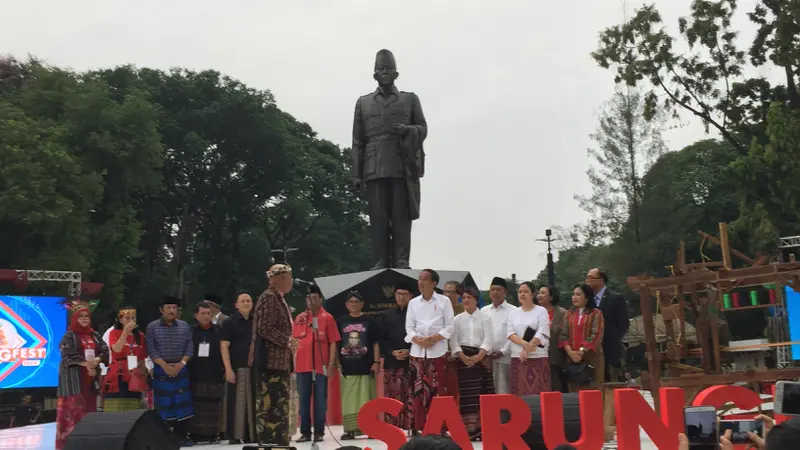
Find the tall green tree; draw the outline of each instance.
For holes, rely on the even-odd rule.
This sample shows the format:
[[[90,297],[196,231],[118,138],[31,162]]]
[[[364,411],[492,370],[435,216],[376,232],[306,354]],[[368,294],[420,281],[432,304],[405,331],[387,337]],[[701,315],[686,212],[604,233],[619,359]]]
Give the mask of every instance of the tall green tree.
[[[635,293],[628,291],[625,281],[628,276],[644,273],[659,276],[667,276],[671,271],[670,265],[675,262],[679,241],[684,240],[688,264],[704,262],[704,256],[718,261],[721,256],[718,248],[703,240],[697,233],[699,229],[714,234],[718,222],[732,220],[737,217],[739,202],[729,194],[737,185],[730,164],[738,158],[737,150],[726,141],[704,140],[691,145],[679,151],[666,153],[656,160],[642,178],[641,185],[642,193],[640,209],[641,219],[635,226],[631,217],[623,226],[620,235],[607,244],[598,245],[587,241],[575,232],[576,241],[566,240],[566,246],[560,247],[555,265],[557,288],[563,293],[568,291],[572,285],[582,282],[588,270],[594,267],[604,267],[610,275],[612,288],[625,294],[633,314],[639,314],[639,299]],[[547,283],[546,267],[537,278],[537,284]],[[634,226],[639,227],[640,243],[635,240]]]
[[[69,192],[74,199],[67,212],[70,218],[54,217],[64,225],[75,224],[74,228],[63,227],[55,230],[55,236],[39,236],[46,226],[27,227],[28,238],[16,242],[14,251],[7,254],[8,266],[19,268],[37,268],[82,271],[86,279],[98,280],[105,285],[103,296],[110,308],[120,300],[125,290],[125,277],[132,269],[130,262],[137,254],[140,222],[137,217],[136,199],[154,192],[160,180],[161,148],[156,122],[156,111],[141,91],[131,91],[124,96],[112,98],[107,83],[90,76],[43,66],[34,60],[26,63],[6,60],[3,71],[12,82],[6,85],[1,100],[24,114],[22,123],[35,124],[59,133],[48,132],[50,142],[37,149],[29,149],[33,164],[30,169],[40,169],[52,164],[63,164],[67,171],[71,166],[85,181],[69,180],[60,175],[47,179],[51,171],[33,172],[28,180],[6,179],[12,192],[22,185],[59,184],[50,200],[42,199],[41,207],[47,209],[59,201],[58,190]],[[56,142],[60,149],[49,158],[40,153]],[[4,143],[1,154],[11,157],[14,153],[14,144]],[[0,221],[6,221],[11,217],[2,214]],[[34,139],[27,145],[38,146]],[[82,191],[83,186],[92,190]],[[9,119],[12,124],[18,119]]]
[[[290,257],[298,276],[304,279],[358,270],[370,262],[363,198],[350,187],[348,152],[317,136],[311,127],[278,108],[270,92],[254,89],[214,71],[136,69],[132,66],[82,73],[7,58],[0,60],[0,230],[7,238],[0,245],[0,267],[81,271],[85,279],[105,283],[100,307],[108,316],[122,302],[138,307],[144,321],[155,314],[158,301],[165,291],[188,299],[187,309],[210,290],[231,299],[240,288],[257,295],[266,285],[265,269],[273,262],[272,250],[287,246],[301,248]],[[302,307],[302,294],[289,299]]]
[[[601,33],[600,44],[593,56],[601,67],[615,69],[617,82],[633,86],[648,82],[652,88],[647,95],[648,112],[653,114],[660,109],[674,113],[684,111],[702,120],[707,130],[713,129],[735,148],[741,157],[733,164],[739,187],[735,194],[740,202],[739,214],[733,229],[745,239],[750,250],[771,251],[777,237],[782,233],[796,234],[800,231],[796,205],[800,194],[797,177],[800,160],[795,139],[800,107],[800,93],[797,86],[800,64],[800,53],[796,39],[800,26],[800,3],[791,1],[760,0],[746,16],[759,27],[746,52],[737,46],[738,31],[731,25],[738,6],[734,0],[692,0],[689,16],[678,19],[678,31],[688,50],[680,53],[673,37],[666,31],[660,14],[653,4],[644,6],[626,23],[608,28]],[[749,67],[758,68],[763,66],[775,68],[783,74],[782,82],[772,83],[764,77],[747,77],[744,70]]]
[[[576,196],[582,208],[598,220],[606,237],[611,238],[617,237],[626,223],[630,220],[636,244],[641,241],[639,225],[640,217],[639,211],[642,199],[641,178],[651,163],[666,150],[661,134],[661,128],[664,123],[660,116],[648,119],[645,114],[644,97],[638,89],[631,87],[619,87],[611,99],[603,108],[599,116],[599,124],[596,132],[590,136],[597,146],[588,150],[588,154],[595,164],[586,172],[593,190],[590,196]]]

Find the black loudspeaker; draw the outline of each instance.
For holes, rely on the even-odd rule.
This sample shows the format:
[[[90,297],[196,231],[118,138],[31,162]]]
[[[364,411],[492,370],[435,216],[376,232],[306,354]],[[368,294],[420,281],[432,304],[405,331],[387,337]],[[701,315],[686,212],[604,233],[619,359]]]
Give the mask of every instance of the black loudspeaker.
[[[532,419],[531,424],[527,432],[521,436],[531,450],[548,450],[543,439],[541,413],[540,399],[539,395],[520,396],[526,403],[531,411]],[[568,442],[576,442],[581,436],[580,411],[578,393],[568,393],[562,394],[564,425],[565,435]],[[505,410],[501,412],[501,423],[507,423],[510,417],[509,412]]]
[[[68,438],[64,450],[179,450],[181,445],[179,441],[159,415],[154,410],[135,410],[137,411],[89,413],[76,426]]]

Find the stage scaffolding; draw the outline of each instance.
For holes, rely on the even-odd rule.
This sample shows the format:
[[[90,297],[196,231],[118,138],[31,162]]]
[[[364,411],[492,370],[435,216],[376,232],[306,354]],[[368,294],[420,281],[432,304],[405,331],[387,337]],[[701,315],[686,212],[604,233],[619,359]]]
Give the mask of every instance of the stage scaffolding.
[[[15,270],[18,280],[23,282],[28,281],[36,281],[59,282],[68,283],[68,296],[74,298],[79,298],[81,294],[82,272],[59,271],[37,270]]]

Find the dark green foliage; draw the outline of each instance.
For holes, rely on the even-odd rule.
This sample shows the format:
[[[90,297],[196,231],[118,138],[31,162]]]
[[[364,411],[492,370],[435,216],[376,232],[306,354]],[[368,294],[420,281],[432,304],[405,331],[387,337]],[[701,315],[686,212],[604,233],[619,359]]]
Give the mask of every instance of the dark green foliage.
[[[0,234],[0,268],[83,271],[84,279],[104,283],[100,312],[108,313],[122,303],[140,306],[142,316],[152,316],[164,291],[187,298],[187,309],[206,292],[216,292],[230,302],[224,308],[230,313],[235,292],[246,288],[256,297],[266,286],[265,271],[273,260],[272,249],[299,247],[290,257],[296,276],[304,279],[363,269],[369,258],[363,200],[350,187],[347,152],[317,137],[312,128],[278,109],[270,92],[256,90],[214,71],[156,70],[125,67],[87,73],[75,73],[6,58],[0,60]],[[47,292],[57,295],[67,292],[65,286],[51,286]],[[297,308],[302,306],[302,296],[291,296]]]

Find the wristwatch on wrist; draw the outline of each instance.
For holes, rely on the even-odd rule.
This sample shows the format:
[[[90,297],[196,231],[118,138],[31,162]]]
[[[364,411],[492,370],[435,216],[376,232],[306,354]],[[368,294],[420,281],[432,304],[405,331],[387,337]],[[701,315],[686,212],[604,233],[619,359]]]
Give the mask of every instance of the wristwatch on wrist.
[[[585,351],[585,347],[580,347],[579,352],[584,353]]]
[[[186,365],[187,364],[185,360],[182,360],[180,361],[185,367]]]

